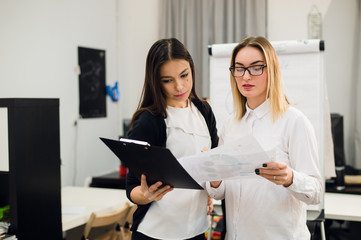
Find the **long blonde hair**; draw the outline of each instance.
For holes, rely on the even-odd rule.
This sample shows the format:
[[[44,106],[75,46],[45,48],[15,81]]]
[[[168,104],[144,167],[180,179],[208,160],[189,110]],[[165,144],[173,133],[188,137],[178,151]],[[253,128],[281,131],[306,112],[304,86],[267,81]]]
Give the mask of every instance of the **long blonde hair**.
[[[266,38],[259,36],[255,37],[248,37],[241,41],[233,50],[230,63],[233,67],[235,64],[235,60],[236,56],[241,49],[248,46],[256,48],[260,50],[264,55],[267,66],[267,72],[268,76],[267,83],[267,90],[266,99],[269,98],[271,111],[271,116],[273,121],[276,121],[286,111],[290,104],[287,98],[284,93],[283,89],[283,85],[280,67],[277,55],[275,50],[270,42]],[[247,99],[242,95],[238,89],[237,84],[235,78],[230,73],[230,80],[233,98],[233,103],[235,111],[235,115],[236,119],[241,119],[245,115],[246,111],[246,103]]]

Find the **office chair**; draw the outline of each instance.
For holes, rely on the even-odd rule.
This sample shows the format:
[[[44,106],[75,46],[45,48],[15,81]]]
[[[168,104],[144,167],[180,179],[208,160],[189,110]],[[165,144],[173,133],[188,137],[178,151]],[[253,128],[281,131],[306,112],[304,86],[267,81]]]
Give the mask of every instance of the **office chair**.
[[[132,225],[133,218],[133,214],[137,208],[137,205],[133,204],[135,205],[131,206],[129,211],[126,217],[123,221],[119,222],[120,226],[123,226],[120,228],[122,240],[130,240],[131,238],[132,233],[131,233],[130,229]]]
[[[126,240],[123,238],[127,236],[124,235],[125,229],[124,231],[124,226],[128,217],[129,213],[132,208],[129,203],[126,203],[123,209],[117,211],[109,214],[103,215],[97,215],[96,213],[92,213],[88,221],[85,226],[82,238],[82,240]],[[100,229],[103,231],[95,231]]]

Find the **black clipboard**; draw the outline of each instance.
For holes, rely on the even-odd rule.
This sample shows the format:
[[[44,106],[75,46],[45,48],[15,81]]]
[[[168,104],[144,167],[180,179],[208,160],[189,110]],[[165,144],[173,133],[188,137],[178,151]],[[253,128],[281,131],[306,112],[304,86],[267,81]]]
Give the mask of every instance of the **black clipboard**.
[[[149,186],[160,180],[165,185],[169,185],[175,188],[195,189],[204,190],[189,174],[180,164],[169,149],[160,147],[147,145],[131,142],[132,140],[124,141],[126,140],[113,140],[100,137],[100,138],[130,171],[140,180],[141,174],[145,173]]]

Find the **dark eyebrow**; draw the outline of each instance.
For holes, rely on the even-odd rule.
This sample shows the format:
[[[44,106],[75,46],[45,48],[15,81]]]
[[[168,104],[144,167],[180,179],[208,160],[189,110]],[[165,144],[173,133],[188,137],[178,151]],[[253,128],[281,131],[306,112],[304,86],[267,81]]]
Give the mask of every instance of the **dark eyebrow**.
[[[258,60],[253,62],[250,64],[250,66],[258,64],[262,64],[265,62],[261,60]],[[235,65],[240,65],[244,66],[244,64],[237,62],[235,62]]]
[[[180,75],[184,74],[188,69],[189,71],[189,68],[188,67],[184,69],[179,75]],[[171,78],[171,76],[161,76],[160,78],[162,79],[163,78]]]
[[[185,73],[188,69],[188,67],[184,69],[179,75],[181,75]]]

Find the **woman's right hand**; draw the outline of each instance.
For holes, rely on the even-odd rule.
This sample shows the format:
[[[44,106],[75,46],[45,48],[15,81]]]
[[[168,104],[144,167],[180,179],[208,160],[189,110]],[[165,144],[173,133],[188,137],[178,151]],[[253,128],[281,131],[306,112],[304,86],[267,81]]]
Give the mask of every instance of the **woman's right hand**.
[[[170,185],[162,186],[163,182],[159,181],[150,186],[148,186],[146,179],[146,177],[143,173],[141,176],[141,183],[140,190],[144,197],[146,199],[150,202],[154,201],[158,201],[162,199],[164,195],[173,190],[174,189],[169,186]]]

